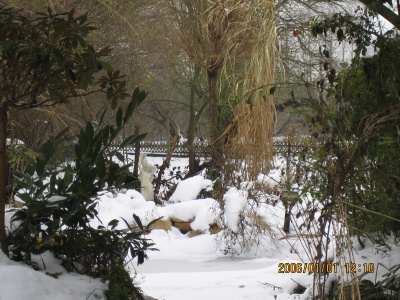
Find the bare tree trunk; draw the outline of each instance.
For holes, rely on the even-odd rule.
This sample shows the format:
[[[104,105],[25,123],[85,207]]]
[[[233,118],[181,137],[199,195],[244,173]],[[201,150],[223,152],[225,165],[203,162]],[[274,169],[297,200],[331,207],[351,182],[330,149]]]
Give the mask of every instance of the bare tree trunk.
[[[0,238],[1,250],[8,256],[9,254],[8,245],[5,228],[5,210],[6,200],[7,178],[7,168],[6,149],[6,145],[7,131],[6,133],[7,125],[7,105],[3,104],[0,108]]]
[[[214,166],[218,165],[219,149],[218,137],[217,122],[217,99],[216,88],[217,84],[218,72],[214,70],[207,71],[207,75],[209,91],[209,104],[210,114],[209,112],[210,119],[210,123],[211,155],[212,159],[211,164]]]
[[[195,124],[195,117],[196,119],[194,105],[195,107],[195,93],[194,88],[192,83],[190,95],[190,114],[188,132],[187,139],[189,155],[189,172],[190,176],[191,176],[195,175],[196,171],[196,155],[194,147]]]
[[[159,200],[159,191],[161,186],[161,182],[162,176],[167,168],[169,167],[172,155],[178,141],[178,134],[176,134],[172,139],[166,158],[160,168],[159,171],[156,181],[156,183],[154,191],[154,202],[159,205],[163,204],[162,203],[160,198]]]
[[[190,83],[190,107],[189,124],[187,134],[187,142],[189,153],[189,171],[185,177],[186,178],[193,176],[200,171],[199,164],[199,160],[197,160],[199,153],[195,148],[195,144],[196,129],[198,128],[200,120],[209,103],[204,97],[196,88],[197,84],[201,77],[201,73],[202,69],[198,65],[194,64],[194,73],[192,79]],[[197,109],[196,101],[200,101],[204,103]]]

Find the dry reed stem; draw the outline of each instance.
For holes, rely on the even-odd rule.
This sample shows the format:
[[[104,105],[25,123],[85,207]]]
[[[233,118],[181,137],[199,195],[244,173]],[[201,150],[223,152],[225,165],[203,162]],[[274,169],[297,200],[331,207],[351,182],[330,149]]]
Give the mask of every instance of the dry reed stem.
[[[253,179],[261,172],[266,173],[271,166],[272,154],[272,137],[274,133],[275,109],[270,89],[275,82],[276,52],[275,4],[273,0],[216,0],[189,2],[182,2],[171,0],[166,0],[167,6],[173,19],[171,22],[177,27],[171,27],[171,34],[172,38],[188,56],[190,60],[208,72],[214,72],[220,75],[220,83],[225,80],[233,88],[230,98],[234,114],[234,119],[231,125],[221,137],[228,141],[226,149],[228,160],[237,158],[238,167],[244,162],[242,172],[245,179]]]
[[[276,76],[275,68],[276,62],[276,30],[274,16],[274,1],[268,0],[258,1],[247,7],[243,1],[239,1],[247,23],[241,27],[248,26],[246,36],[251,48],[250,55],[244,65],[244,76],[235,83],[234,98],[241,99],[234,109],[234,130],[227,132],[229,143],[227,149],[228,157],[243,161],[242,174],[245,180],[255,179],[261,173],[267,173],[271,165],[272,157],[272,137],[274,133],[275,107],[270,89],[275,82]],[[238,76],[231,76],[233,80],[237,80]]]
[[[340,199],[337,202],[335,214],[338,216],[340,223],[338,222],[336,226],[334,226],[334,230],[336,246],[336,259],[340,267],[340,289],[339,300],[344,300],[349,299],[349,295],[353,299],[357,300],[361,298],[359,286],[359,282],[357,274],[350,273],[346,272],[345,264],[355,262],[354,255],[354,250],[352,244],[347,221],[347,210],[344,203]]]

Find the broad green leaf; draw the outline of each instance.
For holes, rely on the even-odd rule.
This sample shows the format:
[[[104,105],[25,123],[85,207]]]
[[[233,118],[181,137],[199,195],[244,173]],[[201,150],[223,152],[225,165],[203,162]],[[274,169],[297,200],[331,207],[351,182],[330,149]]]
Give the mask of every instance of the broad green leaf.
[[[83,38],[80,34],[76,34],[75,36],[79,42],[79,43],[82,48],[86,48],[87,47],[87,43],[85,39],[86,38]]]
[[[42,150],[45,160],[50,160],[55,150],[51,142],[49,141],[48,141],[44,143],[42,147]]]
[[[106,175],[106,167],[105,160],[103,156],[104,155],[100,155],[97,160],[96,165],[96,172],[99,177],[102,178]]]
[[[113,97],[115,98],[112,98],[111,103],[111,109],[113,110],[117,107],[118,103],[117,98]],[[108,93],[107,94],[108,96]]]
[[[60,133],[59,132],[55,138],[55,141],[58,141],[62,139],[62,136],[63,138],[68,131],[69,131],[69,127],[64,128]]]
[[[146,132],[145,134],[141,134],[137,135],[137,134],[132,135],[127,138],[121,143],[120,148],[123,148],[130,145],[134,144],[134,143],[142,141],[147,135]]]
[[[163,217],[159,217],[159,218],[153,220],[146,226],[147,230],[150,226],[158,221],[163,219]]]
[[[141,221],[139,217],[135,214],[133,214],[133,217],[135,221],[139,228],[143,231],[143,226]]]
[[[68,20],[70,21],[74,19],[73,17],[75,12],[75,8],[72,8],[68,13]]]
[[[139,250],[137,253],[138,261],[138,265],[139,265],[143,264],[146,256],[143,250]]]
[[[79,159],[77,160],[81,160],[82,158],[82,153],[81,149],[77,143],[74,148],[76,157]]]
[[[58,65],[62,65],[64,61],[64,58],[60,50],[56,48],[53,48],[52,50],[53,56],[56,61]]]
[[[250,105],[254,104],[253,103],[251,96],[249,96],[246,101],[246,104]]]
[[[274,95],[275,91],[276,91],[277,87],[276,85],[273,85],[270,89],[269,91],[270,95]]]
[[[121,218],[127,226],[127,228],[131,228],[131,224],[128,223],[125,219],[121,217]]]
[[[80,132],[79,139],[78,143],[80,148],[83,154],[84,153],[85,153],[87,149],[88,145],[88,142],[87,142],[85,133],[82,129]]]
[[[92,142],[94,134],[94,130],[93,126],[91,122],[87,122],[86,127],[85,133],[86,135],[87,142],[90,143]]]
[[[36,173],[39,175],[37,176],[42,176],[44,172],[46,164],[46,161],[39,159],[38,161],[37,159],[36,166]]]
[[[118,159],[118,160],[122,162],[125,161],[125,158],[123,154],[117,151],[116,150],[115,155]]]
[[[107,114],[107,110],[106,108],[104,109],[103,110],[99,118],[98,122],[99,128],[100,126],[103,122],[106,112]]]
[[[117,127],[119,127],[120,128],[122,124],[122,120],[123,114],[122,108],[120,108],[117,110],[116,117],[116,123]]]
[[[113,68],[112,67],[109,63],[103,60],[98,60],[98,62],[100,62],[102,66],[102,68],[108,72],[112,73],[113,72]]]
[[[29,193],[20,193],[22,194],[17,194],[17,196],[27,204],[30,203],[31,199],[31,197]]]
[[[32,187],[30,184],[23,180],[14,180],[14,182],[17,186],[19,188],[24,188],[28,190]]]
[[[109,228],[110,226],[111,228],[111,230],[113,230],[118,226],[119,222],[118,220],[114,219],[112,220],[108,223]]]
[[[137,107],[143,102],[147,95],[145,92],[142,92],[138,89],[140,88],[136,88],[133,93],[132,95],[132,99],[127,108],[125,112],[124,120],[125,124],[129,118],[130,118]]]

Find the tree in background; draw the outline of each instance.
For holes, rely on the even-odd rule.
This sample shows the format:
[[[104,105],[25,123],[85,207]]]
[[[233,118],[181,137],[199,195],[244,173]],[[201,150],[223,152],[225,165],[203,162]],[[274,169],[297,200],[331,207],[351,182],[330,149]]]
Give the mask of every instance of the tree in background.
[[[135,114],[142,116],[141,131],[151,133],[149,138],[163,138],[157,135],[160,131],[153,121],[146,118],[144,113],[151,114],[150,100],[168,96],[169,99],[174,99],[174,90],[167,86],[167,80],[168,76],[165,72],[168,61],[170,47],[165,43],[158,19],[162,18],[161,11],[153,8],[157,1],[139,0],[132,2],[117,0],[110,1],[92,0],[87,1],[83,0],[50,1],[44,0],[26,0],[14,1],[5,0],[1,2],[22,8],[31,15],[35,12],[44,10],[49,4],[53,14],[68,11],[74,8],[77,15],[83,14],[87,12],[88,16],[96,30],[91,31],[86,39],[100,48],[112,45],[113,53],[106,59],[114,68],[119,70],[126,75],[125,80],[129,91],[137,86],[141,86],[152,93]],[[109,105],[108,100],[100,97],[96,93],[80,97],[79,101],[74,101],[60,105],[35,108],[29,111],[29,117],[34,120],[43,119],[43,121],[35,121],[35,126],[26,123],[27,110],[10,109],[10,115],[12,119],[10,137],[23,140],[28,146],[40,152],[42,143],[56,134],[66,126],[70,127],[71,132],[78,134],[80,126],[85,126],[86,121],[95,119],[97,114],[105,107]],[[133,134],[134,120],[124,128],[123,135]],[[109,111],[105,118],[113,121]],[[183,129],[186,124],[178,122]],[[122,100],[121,105],[126,106],[126,102]],[[38,132],[44,133],[38,136]]]
[[[235,157],[248,159],[247,166],[253,169],[252,175],[268,166],[271,157],[274,111],[272,96],[268,91],[274,83],[275,48],[274,3],[270,1],[253,1],[250,6],[246,1],[167,1],[179,30],[176,43],[181,45],[187,56],[207,74],[209,105],[210,139],[212,144],[212,162],[217,168],[221,168],[225,159],[222,154],[222,140],[221,135],[226,128],[219,130],[218,102],[228,103],[228,99],[219,99],[218,92],[218,82],[222,75],[233,92],[231,102],[235,116],[234,124],[230,127],[228,140]],[[253,163],[252,157],[257,156],[258,163]],[[246,134],[246,146],[242,141]],[[250,131],[249,127],[258,128]]]
[[[2,67],[0,73],[0,98],[1,102],[0,111],[0,238],[1,248],[4,253],[8,254],[8,250],[4,220],[7,189],[7,172],[6,149],[8,114],[10,108],[27,109],[56,105],[77,97],[103,91],[109,100],[116,106],[118,100],[126,96],[125,89],[125,84],[119,71],[114,72],[111,68],[102,58],[110,54],[111,48],[105,47],[96,51],[87,40],[89,35],[95,28],[88,23],[86,14],[76,17],[73,10],[67,13],[53,14],[51,10],[33,16],[20,9],[0,5],[0,63]],[[95,76],[104,69],[103,76]]]

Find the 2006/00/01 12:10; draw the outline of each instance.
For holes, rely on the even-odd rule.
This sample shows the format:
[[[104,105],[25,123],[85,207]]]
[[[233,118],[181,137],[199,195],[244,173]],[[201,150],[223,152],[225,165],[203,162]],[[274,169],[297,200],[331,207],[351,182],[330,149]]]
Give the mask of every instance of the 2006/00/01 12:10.
[[[335,263],[278,263],[278,273],[337,273],[338,269],[340,272],[340,266]],[[345,263],[343,270],[346,273],[354,274],[358,272],[370,273],[374,273],[375,269],[374,263],[365,263],[361,264],[351,263]]]

